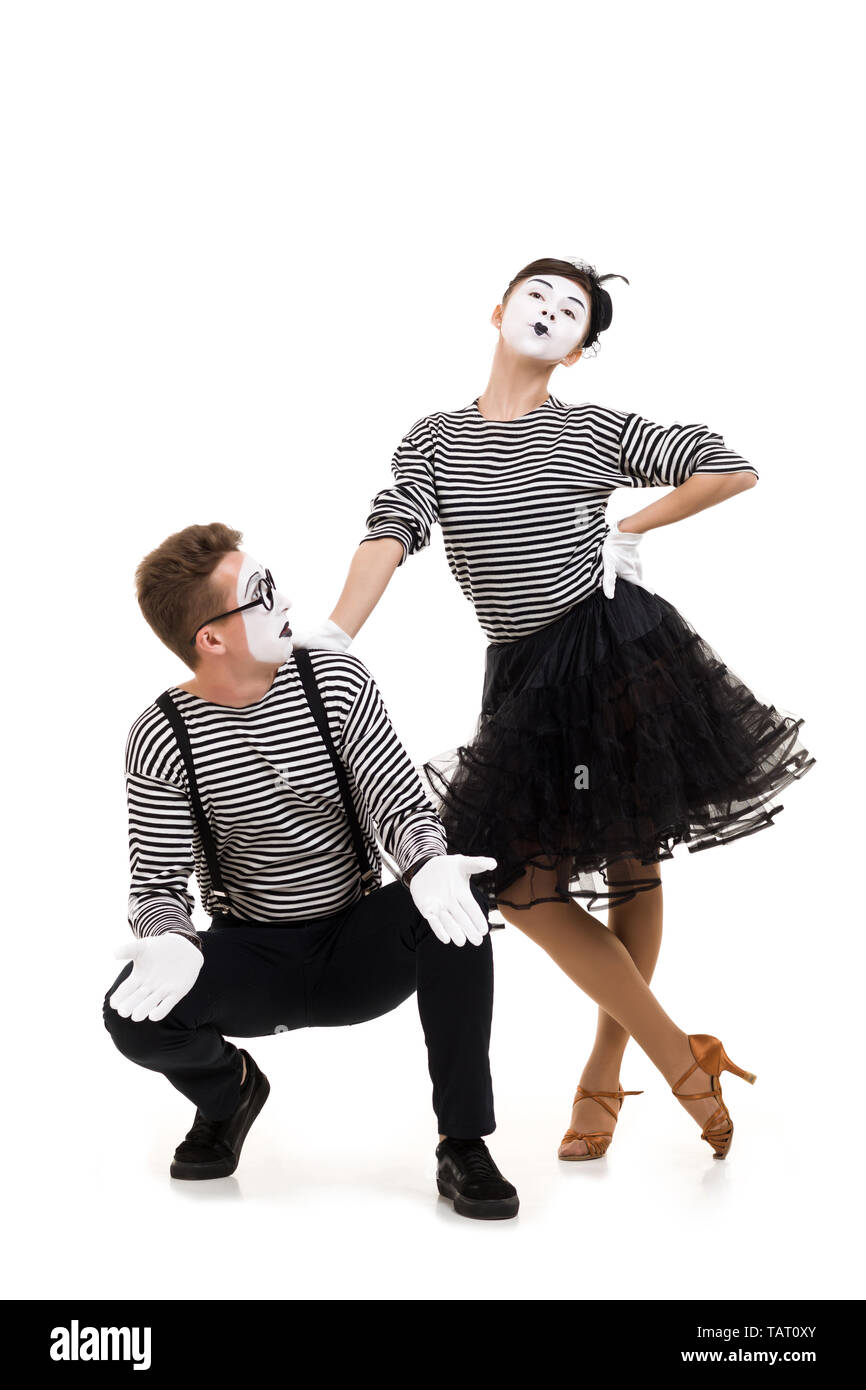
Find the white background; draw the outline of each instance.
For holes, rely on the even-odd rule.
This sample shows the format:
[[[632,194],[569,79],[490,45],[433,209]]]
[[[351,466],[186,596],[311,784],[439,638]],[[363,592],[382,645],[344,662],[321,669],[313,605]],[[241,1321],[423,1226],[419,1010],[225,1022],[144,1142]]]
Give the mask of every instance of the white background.
[[[4,966],[6,1276],[11,1297],[641,1298],[861,1296],[863,1272],[851,1242],[861,1160],[861,628],[855,567],[862,540],[862,280],[855,7],[844,3],[485,4],[31,3],[5,6],[0,46],[4,195],[2,277],[6,579]],[[786,792],[775,828],[724,849],[677,855],[665,872],[666,936],[653,988],[683,1029],[716,1033],[759,1083],[724,1082],[737,1133],[730,1157],[720,1164],[634,1043],[621,1070],[630,1098],[607,1160],[567,1166],[555,1154],[595,1023],[595,1008],[513,927],[497,934],[493,1062],[499,1125],[491,1150],[522,1196],[519,1219],[494,1225],[463,1220],[435,1196],[429,1081],[414,1002],[362,1029],[274,1036],[249,1045],[273,1084],[235,1176],[217,1184],[172,1184],[167,1163],[192,1118],[189,1104],[164,1081],[122,1059],[102,1028],[101,1005],[126,928],[127,856],[121,757],[131,720],[184,671],[143,624],[132,591],[136,562],[172,530],[217,518],[235,526],[293,599],[296,626],[329,614],[400,435],[424,413],[463,406],[484,388],[495,336],[488,317],[516,268],[539,255],[579,255],[631,281],[611,285],[616,315],[598,356],[552,378],[554,395],[712,427],[760,469],[759,488],[643,542],[646,574],[765,701],[801,716],[816,768]],[[462,741],[475,726],[486,642],[446,566],[438,530],[429,549],[403,566],[354,647],[380,683],[396,727],[416,762]],[[609,508],[618,517],[662,494],[621,492]]]

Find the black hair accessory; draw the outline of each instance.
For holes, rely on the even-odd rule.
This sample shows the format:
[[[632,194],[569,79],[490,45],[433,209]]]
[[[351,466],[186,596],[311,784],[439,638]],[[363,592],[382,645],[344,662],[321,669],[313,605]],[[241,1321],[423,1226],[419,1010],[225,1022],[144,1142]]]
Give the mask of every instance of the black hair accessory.
[[[622,279],[626,284],[630,283],[625,276],[615,273],[610,273],[599,276],[594,266],[577,257],[566,257],[565,260],[581,271],[591,280],[592,314],[591,322],[594,326],[593,338],[608,328],[612,322],[613,307],[610,295],[602,286],[602,282],[614,278]]]

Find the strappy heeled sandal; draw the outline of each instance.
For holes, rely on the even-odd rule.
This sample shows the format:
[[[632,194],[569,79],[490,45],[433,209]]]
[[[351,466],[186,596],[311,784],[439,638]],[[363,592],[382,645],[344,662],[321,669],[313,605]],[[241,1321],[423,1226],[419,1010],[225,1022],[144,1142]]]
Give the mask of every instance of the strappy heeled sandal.
[[[613,1136],[613,1131],[591,1132],[580,1132],[568,1128],[560,1144],[558,1158],[564,1161],[582,1161],[599,1158],[605,1155]],[[621,1108],[622,1100],[625,1096],[642,1094],[642,1091],[626,1091],[620,1088],[615,1092],[590,1091],[578,1085],[573,1105],[584,1099],[593,1099],[617,1121]],[[563,1153],[564,1146],[577,1140],[581,1140],[586,1144],[587,1152],[583,1154],[573,1154]],[[618,1111],[614,1111],[604,1098],[619,1099],[620,1103]]]
[[[689,1046],[695,1061],[671,1090],[673,1095],[682,1100],[713,1098],[718,1102],[718,1107],[702,1127],[700,1138],[710,1144],[714,1158],[724,1159],[731,1146],[734,1127],[726,1105],[723,1101],[719,1077],[722,1071],[727,1070],[751,1084],[756,1080],[755,1074],[740,1068],[730,1060],[720,1040],[713,1035],[688,1035]],[[679,1094],[679,1089],[697,1068],[710,1077],[711,1091]]]

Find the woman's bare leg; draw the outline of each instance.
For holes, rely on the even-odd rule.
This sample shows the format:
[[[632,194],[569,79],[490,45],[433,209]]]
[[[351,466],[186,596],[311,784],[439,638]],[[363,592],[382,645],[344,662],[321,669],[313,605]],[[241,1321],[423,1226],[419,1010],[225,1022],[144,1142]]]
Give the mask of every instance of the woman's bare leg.
[[[610,884],[623,883],[634,877],[654,877],[660,881],[657,889],[639,891],[633,899],[609,908],[608,928],[624,945],[644,980],[649,984],[654,971],[661,945],[663,922],[663,905],[660,864],[643,865],[633,859],[609,866],[608,877]],[[630,1034],[600,1006],[594,1043],[579,1078],[580,1085],[586,1090],[614,1092],[621,1083],[621,1063]],[[568,1128],[587,1133],[613,1131],[616,1121],[604,1107],[591,1099],[582,1099],[573,1106]],[[569,1155],[580,1156],[588,1152],[584,1140],[571,1140],[563,1151]],[[606,1103],[617,1113],[621,1102],[609,1098]]]
[[[518,905],[535,897],[555,896],[556,870],[534,867],[504,892],[497,905],[503,917],[521,930],[548,953],[561,969],[616,1022],[626,1036],[634,1038],[673,1087],[694,1062],[686,1033],[673,1022],[656,999],[625,944],[614,933],[574,902],[547,901],[525,908]],[[718,1106],[711,1099],[680,1102],[702,1126]],[[707,1089],[706,1074],[696,1071],[685,1084],[685,1093]],[[507,896],[517,907],[502,900]]]

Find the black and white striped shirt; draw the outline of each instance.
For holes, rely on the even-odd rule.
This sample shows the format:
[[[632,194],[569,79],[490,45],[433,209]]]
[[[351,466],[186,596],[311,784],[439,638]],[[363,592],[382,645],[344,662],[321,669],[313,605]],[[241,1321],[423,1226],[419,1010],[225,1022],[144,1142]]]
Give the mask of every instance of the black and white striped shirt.
[[[395,483],[374,496],[363,541],[389,536],[403,543],[405,559],[428,544],[433,523],[441,523],[448,563],[491,643],[508,641],[551,623],[602,583],[601,547],[609,528],[605,519],[606,502],[615,487],[678,486],[693,474],[719,474],[758,470],[727,447],[721,437],[700,424],[661,426],[638,415],[588,403],[570,405],[551,396],[536,409],[513,421],[487,421],[475,403],[453,412],[437,412],[419,420],[404,437],[391,462]]]
[[[188,729],[201,800],[215,839],[220,867],[234,916],[255,921],[280,921],[329,915],[361,897],[360,873],[333,766],[308,705],[293,656],[277,672],[273,685],[259,702],[239,709],[213,704],[176,687],[171,691]],[[377,686],[360,660],[352,654],[316,649],[310,655],[336,749],[345,767],[371,864],[381,883],[381,862],[374,834],[375,823],[387,852],[405,873],[420,857],[447,853],[445,834],[414,767],[393,728]],[[209,900],[210,876],[190,804],[184,765],[173,732],[161,710],[154,703],[134,722],[127,741],[126,762],[131,868],[129,923],[137,937],[176,931],[195,938],[189,880],[194,869],[204,904]]]

